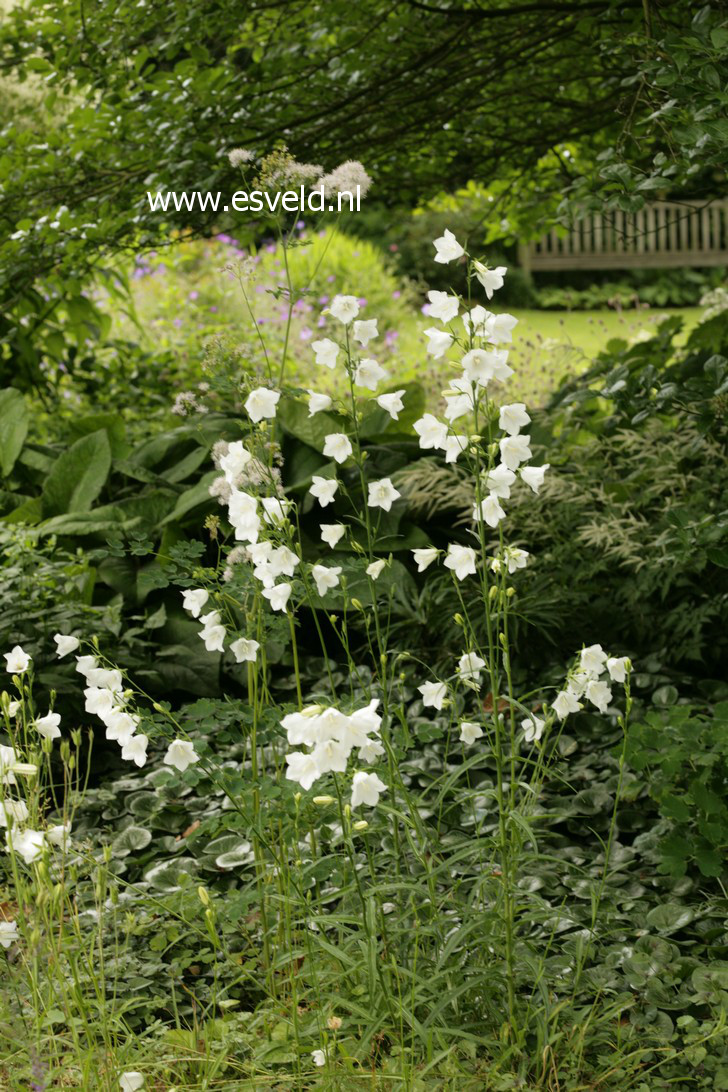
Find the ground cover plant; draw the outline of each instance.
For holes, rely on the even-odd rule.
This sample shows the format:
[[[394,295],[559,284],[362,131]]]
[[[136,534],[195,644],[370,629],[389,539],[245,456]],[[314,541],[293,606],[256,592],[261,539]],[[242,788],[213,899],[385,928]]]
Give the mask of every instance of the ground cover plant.
[[[702,732],[721,741],[726,706],[719,682],[682,698],[658,656],[632,659],[639,640],[611,619],[608,647],[597,634],[542,643],[540,658],[529,656],[527,580],[536,572],[543,598],[555,570],[523,545],[530,516],[548,505],[549,478],[589,420],[595,457],[605,458],[622,413],[633,419],[654,401],[654,374],[677,332],[673,323],[649,341],[614,346],[587,382],[576,380],[556,397],[552,432],[508,395],[516,318],[488,310],[507,273],[470,255],[448,230],[435,241],[435,261],[465,266],[467,293],[430,291],[426,345],[447,383],[436,406],[414,382],[392,388],[376,356],[381,336],[376,313],[356,295],[340,292],[321,304],[325,326],[309,346],[315,375],[334,379],[300,388],[286,338],[259,327],[259,353],[219,356],[199,397],[234,410],[191,415],[158,444],[171,488],[162,512],[206,525],[161,542],[144,522],[132,548],[155,569],[149,587],[174,598],[192,634],[182,654],[193,677],[212,656],[218,672],[213,692],[190,702],[179,679],[160,688],[160,663],[144,663],[144,628],[130,640],[121,614],[83,598],[90,558],[47,543],[48,584],[76,588],[40,643],[19,616],[9,626],[3,711],[2,798],[6,843],[2,939],[9,983],[0,1016],[9,1086],[159,1088],[355,1087],[454,1088],[574,1087],[658,1088],[689,1080],[703,1088],[728,1084],[724,1021],[725,973],[720,746],[687,778],[682,757]],[[721,437],[723,312],[719,308],[664,372],[658,409],[691,414],[715,444]],[[32,458],[19,468],[38,529],[10,532],[20,588],[27,542],[44,529],[67,544],[86,518],[101,535],[108,505],[94,503],[107,483],[90,480],[82,514],[46,508],[52,489],[33,497]],[[423,461],[439,474],[456,474],[439,506],[431,485],[419,489],[442,514],[465,497],[463,519],[439,526],[415,491]],[[425,653],[413,638],[418,593],[447,603],[439,628],[447,638]],[[26,439],[6,430],[5,453],[13,474]],[[286,261],[283,300],[291,315],[300,294]],[[114,431],[99,423],[68,450],[86,438],[110,446]],[[244,255],[236,271],[248,299],[252,271]],[[208,458],[211,466],[192,487],[174,466],[197,472]],[[710,532],[705,549],[721,568],[720,539]],[[124,447],[121,471],[149,463]],[[674,741],[668,754],[658,744],[663,731]]]

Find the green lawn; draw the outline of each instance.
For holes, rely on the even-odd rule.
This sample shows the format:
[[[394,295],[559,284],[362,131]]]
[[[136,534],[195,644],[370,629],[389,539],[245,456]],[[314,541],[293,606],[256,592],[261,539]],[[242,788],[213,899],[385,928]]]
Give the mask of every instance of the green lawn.
[[[425,352],[424,329],[436,323],[421,312],[423,301],[412,287],[400,284],[372,245],[339,236],[331,242],[326,238],[314,240],[311,247],[293,251],[294,283],[306,283],[321,256],[337,272],[335,277],[319,275],[303,309],[295,311],[290,333],[288,378],[306,387],[335,391],[336,375],[314,364],[310,342],[321,336],[337,336],[336,328],[319,326],[319,316],[333,293],[355,291],[367,300],[365,315],[379,319],[380,337],[369,350],[390,373],[390,384],[420,379],[435,400],[451,374],[445,361],[433,361]],[[217,241],[182,243],[154,259],[133,282],[135,305],[140,325],[136,328],[117,313],[116,332],[137,338],[141,329],[150,349],[173,348],[177,357],[181,383],[199,382],[206,343],[220,333],[241,348],[258,346],[254,326],[236,277],[220,271],[232,251]],[[520,322],[514,332],[510,360],[516,372],[507,385],[509,397],[534,406],[542,403],[565,375],[584,370],[612,338],[632,339],[646,335],[665,314],[679,314],[685,317],[686,331],[696,324],[701,309],[657,309],[575,312],[512,309]],[[248,289],[249,301],[266,337],[281,341],[285,325],[285,304],[275,290],[284,281],[278,248],[262,250],[258,270]],[[491,305],[496,310],[509,310],[495,297]]]

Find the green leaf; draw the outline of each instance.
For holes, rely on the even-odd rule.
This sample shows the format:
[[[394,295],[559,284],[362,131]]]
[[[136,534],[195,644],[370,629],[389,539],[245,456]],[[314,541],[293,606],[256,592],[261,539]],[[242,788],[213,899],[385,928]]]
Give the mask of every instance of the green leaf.
[[[284,395],[280,400],[277,409],[277,419],[286,432],[319,451],[323,450],[325,437],[333,433],[346,432],[346,423],[342,417],[331,413],[321,412],[310,418],[307,403]]]
[[[70,512],[85,512],[89,510],[105,484],[111,467],[111,450],[106,430],[99,430],[78,440],[56,460],[46,481],[42,494],[43,512],[46,517],[64,514]]]
[[[142,849],[149,845],[152,839],[152,835],[150,831],[144,828],[136,826],[129,826],[118,835],[111,844],[112,854],[118,857],[123,857],[134,851]]]
[[[646,916],[646,923],[651,927],[662,933],[671,933],[679,930],[692,921],[694,917],[692,910],[676,903],[668,902],[654,907]]]
[[[0,391],[0,471],[4,477],[9,477],[27,435],[29,418],[28,407],[22,394],[13,388],[8,388]]]

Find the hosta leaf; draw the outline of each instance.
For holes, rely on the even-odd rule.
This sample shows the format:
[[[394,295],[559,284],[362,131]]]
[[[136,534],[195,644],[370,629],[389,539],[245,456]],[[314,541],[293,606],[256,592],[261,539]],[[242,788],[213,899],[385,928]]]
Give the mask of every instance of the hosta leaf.
[[[111,465],[111,451],[106,430],[99,430],[80,439],[60,455],[53,465],[44,487],[42,496],[44,516],[48,517],[73,512],[88,512],[100,493],[107,479]]]
[[[28,429],[29,415],[27,405],[22,394],[14,388],[8,388],[0,391],[0,472],[5,477],[9,476],[25,440]]]

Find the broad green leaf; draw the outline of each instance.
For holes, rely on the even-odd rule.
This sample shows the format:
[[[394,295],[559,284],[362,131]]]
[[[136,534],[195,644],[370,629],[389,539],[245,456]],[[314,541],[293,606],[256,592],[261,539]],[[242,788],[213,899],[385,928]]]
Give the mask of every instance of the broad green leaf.
[[[14,388],[8,388],[0,391],[0,471],[4,477],[9,477],[27,435],[29,419],[28,407],[22,394]]]
[[[326,412],[317,413],[313,417],[309,417],[308,405],[305,401],[283,395],[277,407],[277,419],[285,431],[318,451],[323,451],[324,441],[329,434],[347,431],[346,422],[341,416]]]
[[[152,835],[150,831],[144,828],[136,826],[129,826],[118,835],[111,844],[112,854],[115,856],[125,857],[132,852],[142,849],[149,845],[152,839]]]
[[[78,440],[56,460],[46,481],[42,494],[43,512],[46,517],[60,515],[70,512],[85,512],[89,510],[101,491],[107,479],[111,465],[111,450],[106,430],[99,430]]]

